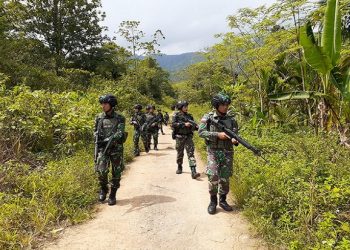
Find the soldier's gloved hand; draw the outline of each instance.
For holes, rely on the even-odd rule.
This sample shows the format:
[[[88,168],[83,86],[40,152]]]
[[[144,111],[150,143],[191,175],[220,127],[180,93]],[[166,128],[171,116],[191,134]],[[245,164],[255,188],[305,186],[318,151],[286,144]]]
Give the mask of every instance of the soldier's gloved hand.
[[[191,123],[187,122],[185,124],[186,127],[191,127],[193,125]]]

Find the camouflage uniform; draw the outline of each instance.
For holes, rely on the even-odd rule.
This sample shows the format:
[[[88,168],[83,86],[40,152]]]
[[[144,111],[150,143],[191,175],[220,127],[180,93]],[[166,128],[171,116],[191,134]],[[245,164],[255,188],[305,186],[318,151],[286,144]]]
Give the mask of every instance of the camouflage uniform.
[[[163,134],[164,134],[163,127],[164,126],[162,126],[164,122],[164,118],[163,114],[159,111],[157,114],[158,118],[159,116],[158,128],[162,133]]]
[[[206,140],[208,157],[208,163],[206,173],[208,175],[209,185],[209,192],[211,195],[215,195],[218,193],[221,195],[226,195],[229,191],[229,180],[232,175],[233,171],[233,143],[229,140],[218,140],[218,133],[222,132],[215,124],[209,123],[211,119],[223,121],[227,128],[237,132],[239,126],[233,116],[227,115],[223,116],[219,116],[217,112],[214,111],[204,115],[199,126],[199,136]]]
[[[164,117],[164,123],[167,127],[169,120],[169,115],[166,111]]]
[[[192,120],[193,122],[193,117],[191,114],[180,112],[179,112],[173,117],[172,126],[172,127],[175,132],[176,139],[177,161],[178,166],[183,164],[184,150],[185,148],[186,150],[190,167],[195,167],[196,165],[196,161],[194,156],[194,152],[195,148],[193,141],[193,133],[196,129],[197,128],[192,126],[190,127],[186,127],[184,123],[188,120]]]
[[[123,157],[123,145],[122,141],[124,136],[125,126],[125,117],[113,111],[111,115],[109,116],[104,113],[102,113],[96,117],[95,122],[95,135],[98,136],[98,154],[95,169],[98,174],[99,183],[102,189],[107,189],[108,179],[109,165],[111,165],[112,174],[111,183],[111,189],[118,189],[120,186],[120,182],[122,171],[124,170]],[[113,134],[113,141],[111,145],[107,151],[105,155],[102,155],[107,143],[104,140],[112,136]]]
[[[173,122],[175,115],[179,112],[177,111],[173,111],[170,116],[170,120],[169,118],[171,129],[172,127],[172,120]]]
[[[147,127],[145,132],[146,134],[147,148],[150,149],[151,141],[151,140],[153,136],[154,148],[157,148],[158,142],[158,121],[156,121],[150,124],[151,121],[155,119],[156,115],[157,114],[151,113],[147,113],[146,116],[146,120],[145,125],[146,123],[148,127]],[[153,127],[151,126],[154,125]]]
[[[147,142],[146,137],[141,129],[146,120],[146,115],[141,111],[139,111],[134,114],[131,120],[131,124],[135,125],[134,126],[134,133],[133,137],[134,149],[134,155],[136,156],[140,154],[139,142],[140,136],[142,140],[145,148],[146,150],[147,148]]]

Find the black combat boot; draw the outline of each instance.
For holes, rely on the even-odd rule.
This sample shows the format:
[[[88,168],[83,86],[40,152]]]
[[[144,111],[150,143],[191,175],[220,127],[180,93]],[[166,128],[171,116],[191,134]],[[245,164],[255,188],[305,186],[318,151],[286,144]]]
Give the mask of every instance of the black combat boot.
[[[182,174],[182,165],[180,164],[178,164],[178,168],[176,172],[176,174]]]
[[[233,209],[226,201],[226,194],[220,194],[219,205],[222,208],[226,211],[233,211]]]
[[[109,195],[108,204],[109,205],[111,206],[116,204],[116,195],[117,189],[112,187]]]
[[[158,151],[157,145],[155,145],[154,148],[154,150]]]
[[[196,168],[197,167],[193,166],[191,168],[191,173],[192,179],[196,179],[196,178],[200,177],[200,174],[196,172]]]
[[[217,195],[211,195],[210,198],[210,203],[208,207],[208,213],[213,215],[214,214],[216,213],[216,207],[218,202]]]
[[[101,202],[105,201],[107,193],[108,193],[108,188],[106,187],[101,187],[99,194],[99,201]]]

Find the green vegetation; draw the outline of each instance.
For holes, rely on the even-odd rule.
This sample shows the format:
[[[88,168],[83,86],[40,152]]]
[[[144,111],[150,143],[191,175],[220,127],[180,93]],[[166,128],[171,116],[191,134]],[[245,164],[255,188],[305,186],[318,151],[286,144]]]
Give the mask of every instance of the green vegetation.
[[[80,222],[89,218],[97,197],[97,185],[93,165],[93,129],[95,116],[101,111],[97,98],[102,94],[113,93],[118,97],[117,111],[129,118],[135,102],[143,104],[153,103],[160,105],[174,103],[174,92],[168,80],[169,74],[160,67],[155,60],[146,55],[157,52],[157,42],[152,38],[151,42],[143,41],[144,37],[127,37],[135,42],[146,56],[141,59],[136,59],[132,56],[133,52],[116,44],[101,34],[104,28],[98,24],[105,16],[99,10],[100,0],[88,1],[18,1],[6,0],[0,2],[0,241],[0,249],[13,249],[37,247],[40,243],[40,239],[52,236],[62,227]],[[132,136],[129,137],[125,145],[125,162],[132,160]],[[132,127],[127,125],[127,129],[131,135]],[[130,27],[124,26],[125,35]],[[131,20],[132,25],[139,23]]]
[[[236,148],[234,160],[234,175],[231,180],[231,189],[237,205],[241,208],[272,248],[305,249],[350,249],[350,213],[349,134],[350,119],[349,86],[349,1],[335,1],[331,0],[318,3],[305,1],[281,1],[269,7],[263,6],[256,9],[242,9],[227,19],[233,31],[217,36],[223,40],[209,49],[206,54],[207,61],[192,65],[184,72],[187,78],[173,87],[180,99],[187,99],[196,105],[190,107],[197,120],[210,109],[207,96],[211,96],[218,91],[225,91],[233,97],[232,107],[241,128],[239,133],[255,146],[262,149],[270,163],[266,164],[242,146]],[[197,137],[196,144],[203,158],[206,157],[204,142]]]
[[[194,113],[197,120],[210,109],[208,102],[211,96],[223,90],[233,97],[233,110],[241,127],[240,134],[250,142],[263,150],[271,164],[267,164],[242,147],[237,148],[231,189],[238,205],[272,246],[293,249],[350,249],[350,189],[349,158],[350,106],[349,100],[350,0],[331,0],[318,2],[301,0],[278,1],[270,7],[263,6],[256,9],[242,9],[227,18],[232,31],[216,36],[221,40],[202,55],[194,58],[197,62],[184,70],[176,77],[183,81],[170,85],[168,72],[161,68],[153,57],[159,52],[159,41],[165,37],[159,29],[148,40],[138,21],[122,21],[118,31],[130,44],[126,49],[101,34],[105,28],[98,25],[105,15],[99,11],[100,0],[86,1],[61,0],[53,1],[24,1],[0,0],[0,249],[15,249],[39,246],[41,238],[54,235],[62,226],[81,222],[89,217],[96,199],[96,180],[93,169],[92,130],[95,115],[101,111],[97,102],[99,95],[113,92],[118,98],[118,111],[129,117],[134,103],[163,105],[169,107],[177,98],[191,101],[190,112]],[[125,145],[125,161],[132,160],[131,135]],[[205,157],[204,142],[196,137],[197,147]]]

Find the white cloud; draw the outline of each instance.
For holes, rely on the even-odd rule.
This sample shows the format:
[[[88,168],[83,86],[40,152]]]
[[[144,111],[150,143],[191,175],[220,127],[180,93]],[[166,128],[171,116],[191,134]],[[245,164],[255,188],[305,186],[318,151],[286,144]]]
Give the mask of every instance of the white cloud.
[[[106,19],[103,24],[109,28],[108,35],[112,37],[117,29],[120,23],[125,20],[137,20],[141,22],[140,28],[150,36],[156,30],[161,28],[166,38],[161,44],[161,52],[169,54],[176,54],[193,51],[198,51],[215,43],[214,35],[220,33],[229,31],[226,19],[228,15],[235,13],[239,8],[248,7],[257,7],[263,4],[272,4],[275,0],[262,0],[258,1],[248,0],[243,1],[235,0],[178,0],[174,1],[162,0],[102,0],[103,9],[106,13]],[[118,36],[117,43],[126,46],[126,42]]]

